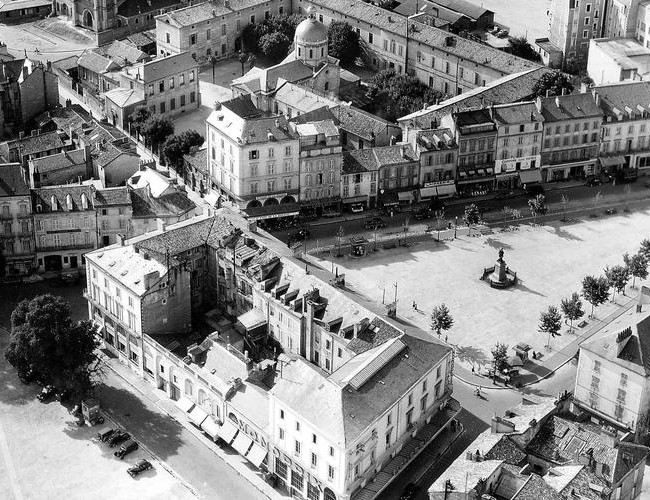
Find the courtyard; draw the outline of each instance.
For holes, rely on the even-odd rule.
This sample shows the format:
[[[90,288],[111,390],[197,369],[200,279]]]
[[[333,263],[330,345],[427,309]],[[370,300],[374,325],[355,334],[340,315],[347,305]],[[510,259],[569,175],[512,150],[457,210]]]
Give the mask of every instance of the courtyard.
[[[622,263],[622,256],[625,252],[636,253],[642,240],[650,234],[650,212],[646,210],[607,218],[578,220],[572,223],[553,222],[546,225],[521,225],[518,230],[502,232],[497,228],[483,232],[481,236],[467,236],[465,231],[458,238],[437,242],[432,239],[416,240],[407,248],[381,249],[362,258],[347,256],[334,261],[340,273],[345,273],[346,284],[354,291],[377,303],[392,301],[397,287],[398,304],[397,311],[398,321],[412,324],[433,335],[430,328],[430,315],[432,308],[444,302],[449,307],[455,323],[447,333],[449,343],[456,348],[457,360],[468,367],[491,363],[490,350],[498,340],[511,347],[524,341],[548,358],[576,339],[577,335],[594,325],[594,320],[586,318],[592,307],[583,300],[586,324],[575,333],[568,333],[568,326],[563,329],[560,336],[551,340],[551,348],[546,350],[547,336],[538,332],[539,314],[550,305],[560,306],[561,300],[574,292],[580,292],[583,277],[589,274],[600,275],[605,267]],[[479,279],[484,268],[494,265],[500,248],[504,248],[506,264],[516,272],[520,283],[507,290],[494,289]],[[626,297],[616,294],[615,302],[609,302],[595,309],[595,318],[604,318],[637,293],[640,284],[637,279],[636,290],[628,288]],[[329,258],[321,256],[321,266],[330,269]]]

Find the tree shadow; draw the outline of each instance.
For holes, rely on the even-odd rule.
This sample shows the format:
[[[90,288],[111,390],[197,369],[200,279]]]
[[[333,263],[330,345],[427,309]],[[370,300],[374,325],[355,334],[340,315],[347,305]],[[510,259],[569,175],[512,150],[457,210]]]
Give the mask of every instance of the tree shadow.
[[[506,243],[504,243],[495,238],[489,237],[487,238],[486,238],[483,244],[491,247],[497,249],[512,250],[512,246]]]
[[[146,406],[140,398],[128,390],[107,385],[102,383],[97,390],[97,396],[102,407],[117,424],[133,436],[136,441],[142,440],[144,444],[151,448],[155,444],[155,454],[163,460],[171,456],[176,455],[177,451],[183,443],[182,438],[183,427],[166,414],[152,410]],[[97,443],[113,452],[117,448],[109,448],[103,443]],[[104,425],[111,426],[110,422],[106,422]],[[97,430],[102,427],[98,425]]]
[[[559,226],[555,226],[557,227],[554,227],[554,231],[555,235],[563,239],[571,241],[583,241],[583,239],[567,231],[563,228]]]
[[[459,361],[463,361],[485,365],[490,362],[490,360],[484,351],[473,346],[455,346],[455,354]]]

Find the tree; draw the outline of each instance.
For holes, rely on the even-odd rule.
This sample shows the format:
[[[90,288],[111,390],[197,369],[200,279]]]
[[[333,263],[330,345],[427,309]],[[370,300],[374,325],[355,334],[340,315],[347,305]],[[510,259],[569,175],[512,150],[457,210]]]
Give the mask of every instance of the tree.
[[[642,279],[646,279],[648,275],[648,261],[646,257],[640,253],[634,254],[631,257],[627,252],[623,257],[625,266],[629,269],[630,274],[633,278],[632,288],[634,288],[636,278]]]
[[[208,58],[208,62],[211,64],[212,68],[212,82],[214,85],[215,81],[215,67],[218,60],[217,56],[213,54],[211,54]]]
[[[140,106],[134,110],[130,117],[131,126],[139,135],[144,125],[151,116],[149,109],[143,106]]]
[[[559,331],[560,331],[562,325],[561,321],[562,317],[556,306],[551,306],[540,314],[540,322],[538,328],[541,333],[548,334],[547,346],[550,346],[551,337],[555,338],[555,337],[560,335]]]
[[[530,208],[531,213],[534,219],[534,223],[536,223],[536,219],[538,215],[541,216],[545,215],[547,213],[548,209],[545,202],[545,196],[539,193],[536,197],[529,199],[528,204]]]
[[[446,224],[444,207],[443,209],[436,211],[435,215],[437,231],[437,239],[439,242],[440,238],[440,234],[441,226],[447,225]]]
[[[281,14],[262,20],[261,22],[247,25],[242,32],[242,37],[245,48],[251,52],[259,52],[261,49],[261,41],[264,36],[273,33],[281,34],[291,41],[294,38],[296,26],[302,21],[302,17],[296,14],[289,15]],[[250,62],[250,58],[246,59]]]
[[[605,268],[604,273],[609,285],[613,289],[612,298],[612,302],[614,299],[616,291],[625,295],[624,289],[629,280],[630,274],[629,267],[621,265],[617,265],[610,268],[609,266]]]
[[[558,70],[554,71],[545,73],[534,85],[532,89],[534,96],[546,97],[546,95],[553,96],[561,95],[564,88],[566,94],[573,92],[574,87],[567,75]]]
[[[352,65],[361,54],[361,49],[359,35],[348,23],[341,21],[332,21],[328,28],[328,51],[330,55],[340,60],[341,65],[346,66]]]
[[[592,305],[591,313],[588,317],[593,317],[594,308],[606,302],[609,295],[609,284],[607,278],[603,276],[596,277],[592,276],[586,276],[582,282],[582,296]]]
[[[283,59],[288,53],[291,41],[287,36],[282,33],[275,31],[276,32],[271,32],[264,35],[260,38],[259,43],[260,51],[266,56],[274,62],[277,62]]]
[[[5,357],[21,374],[30,369],[36,370],[47,383],[51,383],[60,389],[68,389],[76,396],[84,396],[91,390],[95,377],[99,372],[95,350],[99,344],[96,335],[96,328],[91,321],[72,322],[69,304],[61,298],[47,294],[38,296],[30,300],[24,300],[17,305],[11,316],[11,325],[10,342],[5,351]]]
[[[172,121],[160,115],[152,115],[144,124],[142,128],[142,132],[146,139],[150,141],[152,149],[158,148],[163,144],[167,137],[168,137],[174,133],[174,125]]]
[[[542,62],[542,58],[534,49],[527,40],[525,36],[521,36],[517,37],[513,37],[509,39],[510,49],[511,53],[516,56],[535,62]]]
[[[471,233],[471,227],[480,223],[481,219],[481,216],[477,206],[473,204],[466,205],[464,209],[463,219],[465,223],[466,223],[468,227],[469,233]]]
[[[508,364],[507,362],[508,356],[508,345],[498,342],[497,342],[491,351],[493,357],[494,369],[494,378],[497,372],[507,368]]]
[[[450,329],[453,325],[454,321],[447,306],[443,303],[439,306],[434,307],[431,316],[431,329],[435,331],[439,338],[442,331],[446,331]]]
[[[579,319],[584,316],[584,312],[582,309],[582,302],[578,293],[574,292],[569,298],[563,299],[562,298],[561,305],[562,312],[565,316],[570,322],[570,333],[573,329],[573,322]]]
[[[201,134],[194,130],[187,130],[178,135],[174,135],[167,137],[161,149],[164,156],[169,165],[174,167],[179,175],[182,171],[183,161],[183,156],[189,154],[192,147],[195,146],[200,146],[204,143],[204,138]]]
[[[650,239],[645,239],[640,243],[640,248],[638,252],[641,255],[646,258],[646,260],[650,261]]]
[[[243,77],[245,70],[244,66],[247,61],[248,61],[249,57],[250,56],[246,53],[242,51],[240,51],[238,57],[238,59],[241,65],[241,74]],[[251,26],[250,24],[246,27]]]

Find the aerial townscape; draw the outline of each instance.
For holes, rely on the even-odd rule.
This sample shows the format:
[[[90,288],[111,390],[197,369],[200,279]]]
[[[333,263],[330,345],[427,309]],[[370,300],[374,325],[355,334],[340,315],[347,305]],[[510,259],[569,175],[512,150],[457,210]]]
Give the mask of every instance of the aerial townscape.
[[[650,500],[650,0],[0,0],[0,499],[431,500]]]

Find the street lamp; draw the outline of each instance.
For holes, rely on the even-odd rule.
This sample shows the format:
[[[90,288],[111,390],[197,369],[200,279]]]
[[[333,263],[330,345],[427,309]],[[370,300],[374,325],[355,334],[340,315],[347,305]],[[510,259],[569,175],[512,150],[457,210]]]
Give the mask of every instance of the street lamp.
[[[454,235],[454,239],[456,239],[457,235],[458,220],[458,216],[455,217]]]

